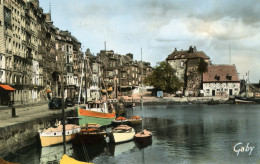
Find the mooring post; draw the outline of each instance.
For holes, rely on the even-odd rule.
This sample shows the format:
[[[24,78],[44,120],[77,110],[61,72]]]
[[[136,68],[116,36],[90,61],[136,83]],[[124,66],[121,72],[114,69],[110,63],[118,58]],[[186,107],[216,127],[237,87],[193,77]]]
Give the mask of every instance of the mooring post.
[[[14,106],[12,105],[11,104],[12,110],[12,117],[16,117],[16,111]]]

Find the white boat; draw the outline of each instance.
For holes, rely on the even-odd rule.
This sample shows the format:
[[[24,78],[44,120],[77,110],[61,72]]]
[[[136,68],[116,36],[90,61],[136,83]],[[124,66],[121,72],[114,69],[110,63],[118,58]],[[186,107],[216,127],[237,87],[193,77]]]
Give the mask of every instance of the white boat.
[[[52,127],[45,130],[39,131],[40,138],[42,147],[54,145],[58,144],[63,143],[63,127],[64,126],[60,125],[56,128],[54,128]],[[80,126],[72,124],[69,124],[65,125],[65,131],[66,137],[65,135],[66,141],[69,141],[74,138],[76,133],[80,132],[81,129]]]
[[[135,132],[134,128],[131,127],[126,125],[120,125],[116,127],[117,128],[112,129],[112,131],[109,137],[110,138],[110,142],[119,143],[130,141],[134,139]]]

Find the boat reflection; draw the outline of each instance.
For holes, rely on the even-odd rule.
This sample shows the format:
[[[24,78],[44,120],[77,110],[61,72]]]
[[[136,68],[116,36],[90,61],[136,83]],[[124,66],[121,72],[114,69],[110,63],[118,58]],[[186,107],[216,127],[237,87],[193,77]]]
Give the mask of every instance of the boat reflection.
[[[41,153],[40,164],[56,164],[56,163],[58,164],[63,154],[63,144],[59,144],[61,145],[56,145],[52,146],[44,147],[41,149]],[[73,152],[72,145],[72,143],[67,143],[66,146],[66,153],[68,156],[72,156]]]
[[[124,153],[125,152],[127,152],[135,147],[135,145],[134,141],[130,141],[132,142],[128,142],[119,144],[109,143],[108,146],[109,153],[114,156],[118,156]]]
[[[150,142],[141,143],[135,142],[136,147],[140,149],[143,149],[147,147],[152,145],[152,140],[148,141]]]
[[[105,140],[95,144],[87,145],[83,144],[79,145],[80,144],[73,144],[73,151],[74,155],[73,157],[78,160],[87,162],[91,162],[94,158],[99,156],[103,153],[107,151],[107,144]]]

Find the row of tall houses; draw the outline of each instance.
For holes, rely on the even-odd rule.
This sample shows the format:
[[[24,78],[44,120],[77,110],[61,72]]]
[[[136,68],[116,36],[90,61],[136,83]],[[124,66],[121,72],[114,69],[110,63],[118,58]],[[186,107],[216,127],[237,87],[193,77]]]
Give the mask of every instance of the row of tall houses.
[[[74,98],[79,96],[80,86],[84,94],[84,88],[89,88],[92,86],[100,87],[106,95],[113,97],[119,94],[128,94],[130,88],[139,86],[141,81],[141,69],[143,67],[144,77],[149,74],[152,70],[150,63],[133,61],[133,54],[122,55],[116,54],[112,51],[103,50],[95,56],[87,49],[85,59],[81,47],[81,43],[68,31],[63,31],[53,25],[50,13],[44,13],[37,0],[0,0],[0,104],[6,105],[12,101],[25,103],[31,101],[45,100],[53,96],[57,97],[61,96],[61,86],[64,85],[65,91],[65,97]]]
[[[211,60],[210,62],[210,57],[206,55],[203,51],[197,51],[196,47],[189,46],[191,47],[187,50],[182,50],[178,52],[176,48],[166,59],[167,63],[168,63],[176,70],[175,74],[183,83],[182,94],[186,96],[225,96],[238,95],[240,92],[240,82],[237,71],[235,65],[212,65]],[[204,72],[199,72],[198,68],[201,62],[206,63],[207,67]]]

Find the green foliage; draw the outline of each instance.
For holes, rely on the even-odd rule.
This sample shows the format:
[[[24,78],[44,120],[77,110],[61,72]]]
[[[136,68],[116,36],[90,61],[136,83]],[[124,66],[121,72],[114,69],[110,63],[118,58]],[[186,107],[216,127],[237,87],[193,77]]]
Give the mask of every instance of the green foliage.
[[[200,59],[198,66],[198,71],[197,69],[198,73],[200,73],[201,74],[207,72],[208,70],[207,69],[208,65],[207,61],[206,63],[204,59]]]
[[[174,75],[175,71],[169,64],[165,62],[161,62],[159,66],[156,67],[152,74],[144,79],[144,83],[148,85],[154,86],[156,89],[161,90],[168,93],[173,93],[180,89],[182,86],[182,82]]]

